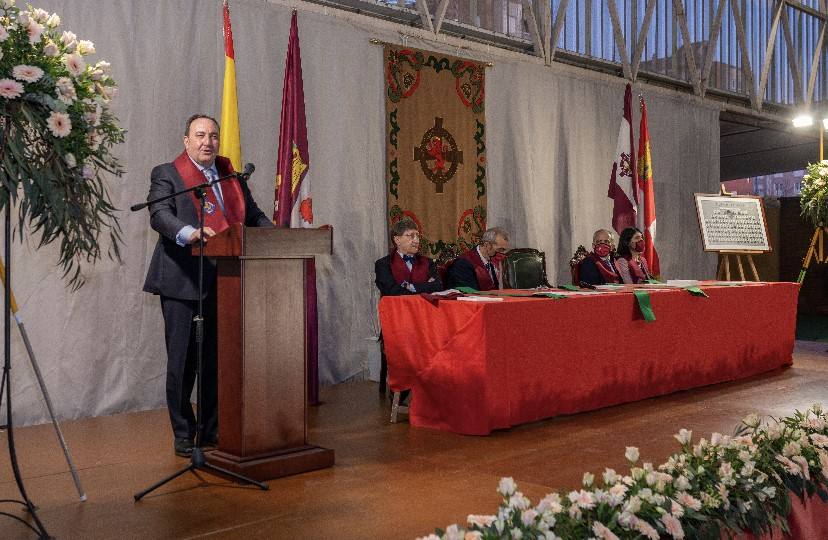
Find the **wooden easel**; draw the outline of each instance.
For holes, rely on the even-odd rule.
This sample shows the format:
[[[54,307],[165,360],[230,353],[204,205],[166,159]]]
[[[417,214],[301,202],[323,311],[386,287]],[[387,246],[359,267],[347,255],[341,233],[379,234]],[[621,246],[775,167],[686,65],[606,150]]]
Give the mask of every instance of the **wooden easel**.
[[[807,270],[812,260],[815,259],[816,263],[828,262],[828,254],[825,253],[824,246],[824,239],[828,234],[828,228],[824,224],[820,223],[815,230],[797,280],[801,284],[804,280]]]
[[[731,281],[731,272],[730,257],[733,257],[738,267],[739,274],[741,281],[746,281],[744,269],[742,262],[741,256],[744,255],[749,265],[753,275],[754,281],[760,281],[752,256],[754,254],[760,254],[763,252],[757,251],[719,251],[719,265],[717,275],[717,280]]]

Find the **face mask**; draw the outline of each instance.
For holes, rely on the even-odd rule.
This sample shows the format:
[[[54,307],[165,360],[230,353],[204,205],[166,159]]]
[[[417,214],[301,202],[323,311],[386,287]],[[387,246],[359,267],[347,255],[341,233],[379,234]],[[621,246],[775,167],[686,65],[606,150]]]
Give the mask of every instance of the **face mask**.
[[[637,242],[632,246],[634,250],[640,253],[644,253],[646,245],[644,240],[642,239]]]
[[[500,252],[496,253],[492,256],[491,261],[496,264],[500,263],[504,260],[506,259],[506,255]]]
[[[611,250],[610,246],[606,244],[598,244],[594,249],[595,254],[602,258],[606,257],[610,254]]]

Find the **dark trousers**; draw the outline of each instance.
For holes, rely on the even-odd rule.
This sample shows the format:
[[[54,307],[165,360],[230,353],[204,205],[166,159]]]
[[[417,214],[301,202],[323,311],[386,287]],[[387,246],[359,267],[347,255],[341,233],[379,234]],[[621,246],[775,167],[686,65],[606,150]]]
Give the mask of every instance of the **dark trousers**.
[[[196,379],[197,358],[195,328],[193,318],[197,313],[198,301],[184,300],[161,296],[162,313],[164,318],[167,355],[166,400],[174,435],[177,438],[194,438],[197,430],[196,421],[191,402],[191,397]],[[201,398],[202,426],[201,435],[202,441],[212,441],[217,439],[218,428],[217,407],[217,365],[216,296],[213,290],[203,302],[204,318],[204,334],[201,373]]]

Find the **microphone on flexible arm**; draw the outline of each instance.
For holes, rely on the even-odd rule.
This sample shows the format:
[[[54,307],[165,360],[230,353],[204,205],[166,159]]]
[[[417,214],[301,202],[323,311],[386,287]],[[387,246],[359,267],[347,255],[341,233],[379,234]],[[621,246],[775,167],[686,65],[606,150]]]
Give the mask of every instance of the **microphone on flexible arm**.
[[[245,164],[243,172],[239,173],[236,175],[239,180],[247,181],[252,174],[255,170],[255,166],[251,163]]]

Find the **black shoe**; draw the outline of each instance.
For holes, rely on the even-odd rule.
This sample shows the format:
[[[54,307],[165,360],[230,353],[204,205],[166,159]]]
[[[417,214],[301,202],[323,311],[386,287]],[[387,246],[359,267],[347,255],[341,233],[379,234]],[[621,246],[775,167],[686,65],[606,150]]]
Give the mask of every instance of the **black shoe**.
[[[210,439],[204,439],[201,443],[202,449],[207,451],[214,450],[218,448],[218,442],[216,438],[212,438]]]
[[[187,458],[192,456],[194,444],[192,439],[188,438],[175,438],[174,448],[175,454],[180,457],[187,457]]]

